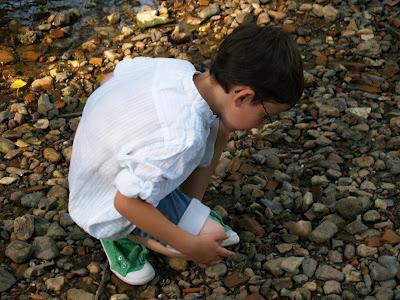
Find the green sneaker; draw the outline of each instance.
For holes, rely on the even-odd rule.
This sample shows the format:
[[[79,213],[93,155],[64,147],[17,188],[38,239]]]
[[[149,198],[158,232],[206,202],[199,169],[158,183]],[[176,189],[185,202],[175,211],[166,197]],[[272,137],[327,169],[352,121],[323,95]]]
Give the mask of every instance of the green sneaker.
[[[228,236],[228,238],[227,238],[221,242],[221,245],[225,247],[233,245],[239,243],[240,239],[237,233],[229,226],[224,223],[221,216],[214,210],[211,210],[209,216],[211,219],[218,223],[223,227],[225,232]]]
[[[155,272],[151,264],[147,261],[146,257],[149,251],[143,246],[134,242],[127,238],[123,238],[116,240],[101,240],[101,243],[108,259],[111,271],[119,278],[126,283],[133,285],[142,285],[147,283],[153,279],[155,275]]]

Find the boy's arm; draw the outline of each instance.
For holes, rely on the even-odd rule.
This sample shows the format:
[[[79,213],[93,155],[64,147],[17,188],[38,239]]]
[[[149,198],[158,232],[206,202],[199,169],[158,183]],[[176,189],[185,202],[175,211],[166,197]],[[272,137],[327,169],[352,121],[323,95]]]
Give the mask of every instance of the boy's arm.
[[[216,141],[214,147],[214,152],[213,157],[211,163],[208,167],[202,168],[197,168],[185,181],[180,187],[183,192],[193,198],[201,200],[206,192],[210,179],[218,163],[223,150],[229,138],[230,131],[226,129],[222,122],[220,122],[217,136]]]
[[[195,236],[178,227],[170,221],[158,210],[154,206],[139,198],[129,198],[118,192],[117,192],[114,203],[116,210],[132,223],[147,233],[173,247],[197,263],[207,265],[220,260],[221,257],[228,257],[234,255],[234,253],[220,246],[219,242],[226,238],[226,234],[213,233]]]

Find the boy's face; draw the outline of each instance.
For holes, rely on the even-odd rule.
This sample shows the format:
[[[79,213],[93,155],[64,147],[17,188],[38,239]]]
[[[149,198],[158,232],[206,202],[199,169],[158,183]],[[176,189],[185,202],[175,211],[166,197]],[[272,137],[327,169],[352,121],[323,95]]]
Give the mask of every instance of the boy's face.
[[[289,109],[291,107],[287,104],[276,103],[267,100],[257,104],[251,102],[255,94],[251,89],[234,90],[231,99],[226,108],[224,116],[221,116],[223,124],[231,130],[245,130],[258,127],[263,124],[271,122],[271,117]]]

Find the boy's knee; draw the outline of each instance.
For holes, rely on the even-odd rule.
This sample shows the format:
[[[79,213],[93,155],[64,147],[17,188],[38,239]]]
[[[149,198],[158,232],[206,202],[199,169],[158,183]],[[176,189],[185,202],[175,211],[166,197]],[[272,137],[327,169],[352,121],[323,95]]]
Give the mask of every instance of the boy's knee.
[[[200,232],[200,235],[203,234],[209,233],[224,232],[224,229],[220,224],[209,218],[208,217]]]

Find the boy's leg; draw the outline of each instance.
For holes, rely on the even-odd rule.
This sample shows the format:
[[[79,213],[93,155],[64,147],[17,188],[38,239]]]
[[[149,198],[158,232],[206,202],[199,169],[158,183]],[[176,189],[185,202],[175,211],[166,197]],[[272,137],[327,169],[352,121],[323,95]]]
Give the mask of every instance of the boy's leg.
[[[239,237],[230,227],[224,224],[221,217],[214,211],[210,209],[198,200],[190,197],[177,189],[160,201],[159,205],[157,207],[162,214],[175,224],[194,235],[204,234],[214,232],[224,232],[227,234],[228,238],[221,242],[221,246],[229,246],[239,242]],[[177,257],[183,257],[178,251],[158,241],[145,232],[138,228],[136,228],[129,237],[130,239],[166,256]]]

